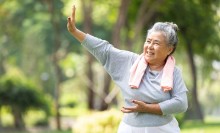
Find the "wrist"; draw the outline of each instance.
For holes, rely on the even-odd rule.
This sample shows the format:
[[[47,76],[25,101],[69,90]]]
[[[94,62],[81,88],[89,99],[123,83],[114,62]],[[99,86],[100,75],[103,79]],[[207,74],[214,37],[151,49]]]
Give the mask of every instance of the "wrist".
[[[158,115],[162,115],[163,114],[160,108],[159,104],[146,104],[145,107],[146,113],[157,114]]]
[[[70,32],[72,36],[76,38],[79,42],[82,42],[85,38],[86,34],[85,33],[81,31],[76,28]]]
[[[77,33],[78,29],[76,28],[73,29],[69,32],[73,35]]]

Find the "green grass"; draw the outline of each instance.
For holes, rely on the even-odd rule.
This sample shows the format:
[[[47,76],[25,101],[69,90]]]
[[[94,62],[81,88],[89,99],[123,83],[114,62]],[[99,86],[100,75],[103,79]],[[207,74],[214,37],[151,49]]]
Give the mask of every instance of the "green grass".
[[[183,126],[181,129],[181,133],[219,133],[220,129],[220,121],[216,122],[208,122],[204,123],[193,121],[187,121]],[[39,131],[41,132],[37,132],[40,133],[73,133],[70,131]],[[29,132],[5,132],[8,133],[31,133]]]
[[[210,118],[206,118],[204,123],[197,121],[186,121],[181,128],[181,133],[219,133],[220,129],[220,118],[212,118],[208,117]],[[36,133],[73,133],[70,131],[51,131],[53,130],[47,131],[42,131],[44,130],[37,132],[33,132]],[[16,132],[4,132],[7,133],[32,133],[30,132],[20,132],[14,131]]]
[[[72,133],[72,131],[55,131],[49,130],[51,131],[45,131],[33,132],[36,133]],[[7,133],[30,133],[32,132],[20,131],[21,132],[17,131],[13,131],[9,132],[4,132]]]
[[[181,129],[181,133],[219,133],[220,129],[220,120],[219,118],[215,119],[217,118],[207,118],[203,124],[203,122],[195,121],[186,121],[183,125]]]

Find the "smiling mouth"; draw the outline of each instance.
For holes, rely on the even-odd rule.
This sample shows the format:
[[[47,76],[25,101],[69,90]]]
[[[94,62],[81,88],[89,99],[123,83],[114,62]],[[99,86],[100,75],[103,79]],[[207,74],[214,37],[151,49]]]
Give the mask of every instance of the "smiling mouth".
[[[151,56],[155,54],[152,52],[149,52],[145,53],[149,56]]]

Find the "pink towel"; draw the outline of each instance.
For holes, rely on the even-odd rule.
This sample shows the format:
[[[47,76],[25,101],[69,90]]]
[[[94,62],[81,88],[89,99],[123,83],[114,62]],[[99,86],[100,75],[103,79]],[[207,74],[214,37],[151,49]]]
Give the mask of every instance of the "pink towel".
[[[141,54],[134,63],[131,68],[130,71],[129,86],[132,88],[139,88],[140,83],[147,67],[148,65],[145,59],[143,54]],[[175,60],[173,56],[169,56],[163,69],[163,73],[161,81],[161,86],[164,92],[166,92],[172,89],[173,87],[173,73],[175,64]]]

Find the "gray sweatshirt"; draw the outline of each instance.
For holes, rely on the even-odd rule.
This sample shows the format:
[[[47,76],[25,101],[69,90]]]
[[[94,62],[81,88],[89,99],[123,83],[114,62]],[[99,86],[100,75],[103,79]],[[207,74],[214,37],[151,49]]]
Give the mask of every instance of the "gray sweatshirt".
[[[170,91],[165,93],[160,86],[160,83],[163,71],[158,72],[152,71],[148,68],[145,73],[138,89],[131,89],[128,83],[130,74],[129,71],[132,65],[135,61],[139,55],[128,51],[122,50],[117,49],[110,44],[106,41],[92,36],[87,33],[85,40],[83,40],[82,44],[91,54],[95,56],[98,61],[103,65],[105,69],[111,77],[114,82],[118,85],[122,93],[123,99],[124,99],[125,107],[134,106],[131,100],[139,100],[148,103],[158,103],[164,115],[159,115],[147,113],[141,113],[137,112],[133,113],[125,113],[122,120],[126,123],[132,126],[141,127],[146,127],[159,126],[164,125],[170,122],[174,118],[173,114],[185,112],[188,106],[187,97],[186,93],[187,89],[182,78],[181,72],[176,66],[174,70],[174,74],[173,89]]]

